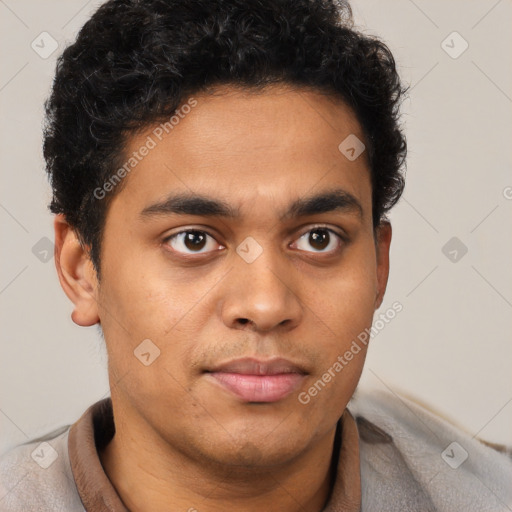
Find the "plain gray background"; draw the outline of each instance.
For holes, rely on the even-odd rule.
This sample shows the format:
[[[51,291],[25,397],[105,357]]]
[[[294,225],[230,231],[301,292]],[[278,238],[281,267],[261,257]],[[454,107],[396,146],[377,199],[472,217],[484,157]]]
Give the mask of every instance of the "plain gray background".
[[[389,287],[381,312],[398,300],[405,309],[373,339],[361,385],[406,393],[431,406],[471,433],[491,441],[512,444],[512,314],[512,188],[511,159],[512,3],[508,0],[495,1],[353,0],[355,19],[364,31],[382,37],[394,52],[403,78],[412,87],[403,109],[409,148],[407,184],[403,198],[391,215],[394,230]],[[77,0],[25,1],[1,0],[0,4],[1,50],[0,104],[2,113],[0,222],[2,246],[0,272],[1,344],[0,451],[69,422],[74,422],[90,404],[108,394],[105,352],[97,328],[81,328],[71,323],[71,307],[58,283],[51,253],[52,219],[46,208],[50,197],[41,154],[41,127],[43,107],[54,74],[55,59],[100,2]],[[51,50],[51,37],[59,46],[49,57],[43,54]]]

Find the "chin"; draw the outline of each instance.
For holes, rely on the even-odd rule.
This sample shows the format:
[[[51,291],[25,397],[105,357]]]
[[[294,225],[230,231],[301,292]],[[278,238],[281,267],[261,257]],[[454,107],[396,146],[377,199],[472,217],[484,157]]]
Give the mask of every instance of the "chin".
[[[225,466],[244,467],[248,469],[265,468],[287,464],[302,453],[307,447],[310,441],[302,438],[290,437],[289,432],[274,436],[270,435],[235,436],[227,442],[226,438],[217,440],[203,450],[199,449],[197,453],[203,452],[204,456],[212,462]]]

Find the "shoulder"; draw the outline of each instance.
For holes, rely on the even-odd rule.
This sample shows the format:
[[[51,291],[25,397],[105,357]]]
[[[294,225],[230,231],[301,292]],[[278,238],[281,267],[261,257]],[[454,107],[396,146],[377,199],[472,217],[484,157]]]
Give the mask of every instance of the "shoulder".
[[[29,510],[65,510],[69,512],[85,512],[77,491],[69,462],[68,449],[68,436],[70,426],[65,426],[40,438],[32,440],[9,451],[0,458],[0,510],[8,512],[25,512]]]
[[[356,420],[360,434],[360,450],[363,491],[363,498],[369,503],[377,499],[389,499],[390,504],[409,503],[425,503],[423,510],[450,511],[506,511],[512,502],[512,459],[508,455],[490,447],[416,403],[402,396],[380,391],[357,391],[348,407]]]

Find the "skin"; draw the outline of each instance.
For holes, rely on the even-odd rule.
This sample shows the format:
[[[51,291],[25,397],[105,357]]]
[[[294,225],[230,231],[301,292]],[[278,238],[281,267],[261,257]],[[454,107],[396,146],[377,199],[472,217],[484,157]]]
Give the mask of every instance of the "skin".
[[[308,90],[276,85],[259,93],[223,86],[213,95],[194,95],[198,103],[126,178],[109,206],[102,242],[100,283],[88,256],[62,215],[55,218],[57,268],[62,286],[74,304],[73,320],[84,327],[101,322],[109,356],[109,375],[117,434],[100,455],[104,468],[126,506],[132,511],[167,511],[171,502],[174,510],[227,511],[321,511],[329,494],[330,463],[336,425],[357,385],[367,352],[364,348],[309,404],[299,403],[298,394],[308,389],[349,347],[358,334],[371,325],[374,313],[382,301],[388,279],[391,226],[386,221],[373,231],[370,175],[365,153],[351,163],[337,148],[350,133],[365,141],[361,128],[352,111],[339,99]],[[267,358],[280,355],[301,365],[308,371],[298,390],[274,403],[246,403],[220,387],[202,372],[206,367],[244,356]],[[222,200],[239,211],[239,218],[184,214],[140,215],[144,209],[179,191]],[[294,200],[341,188],[359,201],[362,211],[340,209],[296,218],[279,218]],[[212,235],[199,254],[175,237],[173,246],[167,237],[192,227]],[[146,367],[133,354],[137,346],[148,337],[160,349],[160,356]],[[241,258],[235,249],[250,235],[264,251],[252,264]],[[154,126],[129,139],[128,154],[142,147]],[[320,226],[329,240],[326,248],[311,244],[309,234]]]

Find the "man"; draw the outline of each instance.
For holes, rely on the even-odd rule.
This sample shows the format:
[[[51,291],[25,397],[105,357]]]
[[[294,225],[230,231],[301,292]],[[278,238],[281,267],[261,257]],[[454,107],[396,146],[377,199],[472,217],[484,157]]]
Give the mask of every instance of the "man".
[[[2,510],[131,511],[227,511],[510,510],[512,465],[507,456],[470,438],[414,404],[385,395],[353,397],[363,366],[374,312],[382,303],[388,278],[391,226],[385,215],[401,196],[406,145],[398,123],[398,108],[403,91],[388,47],[351,29],[349,7],[326,1],[227,0],[219,1],[112,0],[99,9],[60,58],[47,112],[44,151],[53,190],[57,271],[63,289],[74,304],[73,321],[80,326],[101,325],[108,352],[111,398],[94,404],[74,425],[12,450],[1,462],[2,485],[8,490]]]

